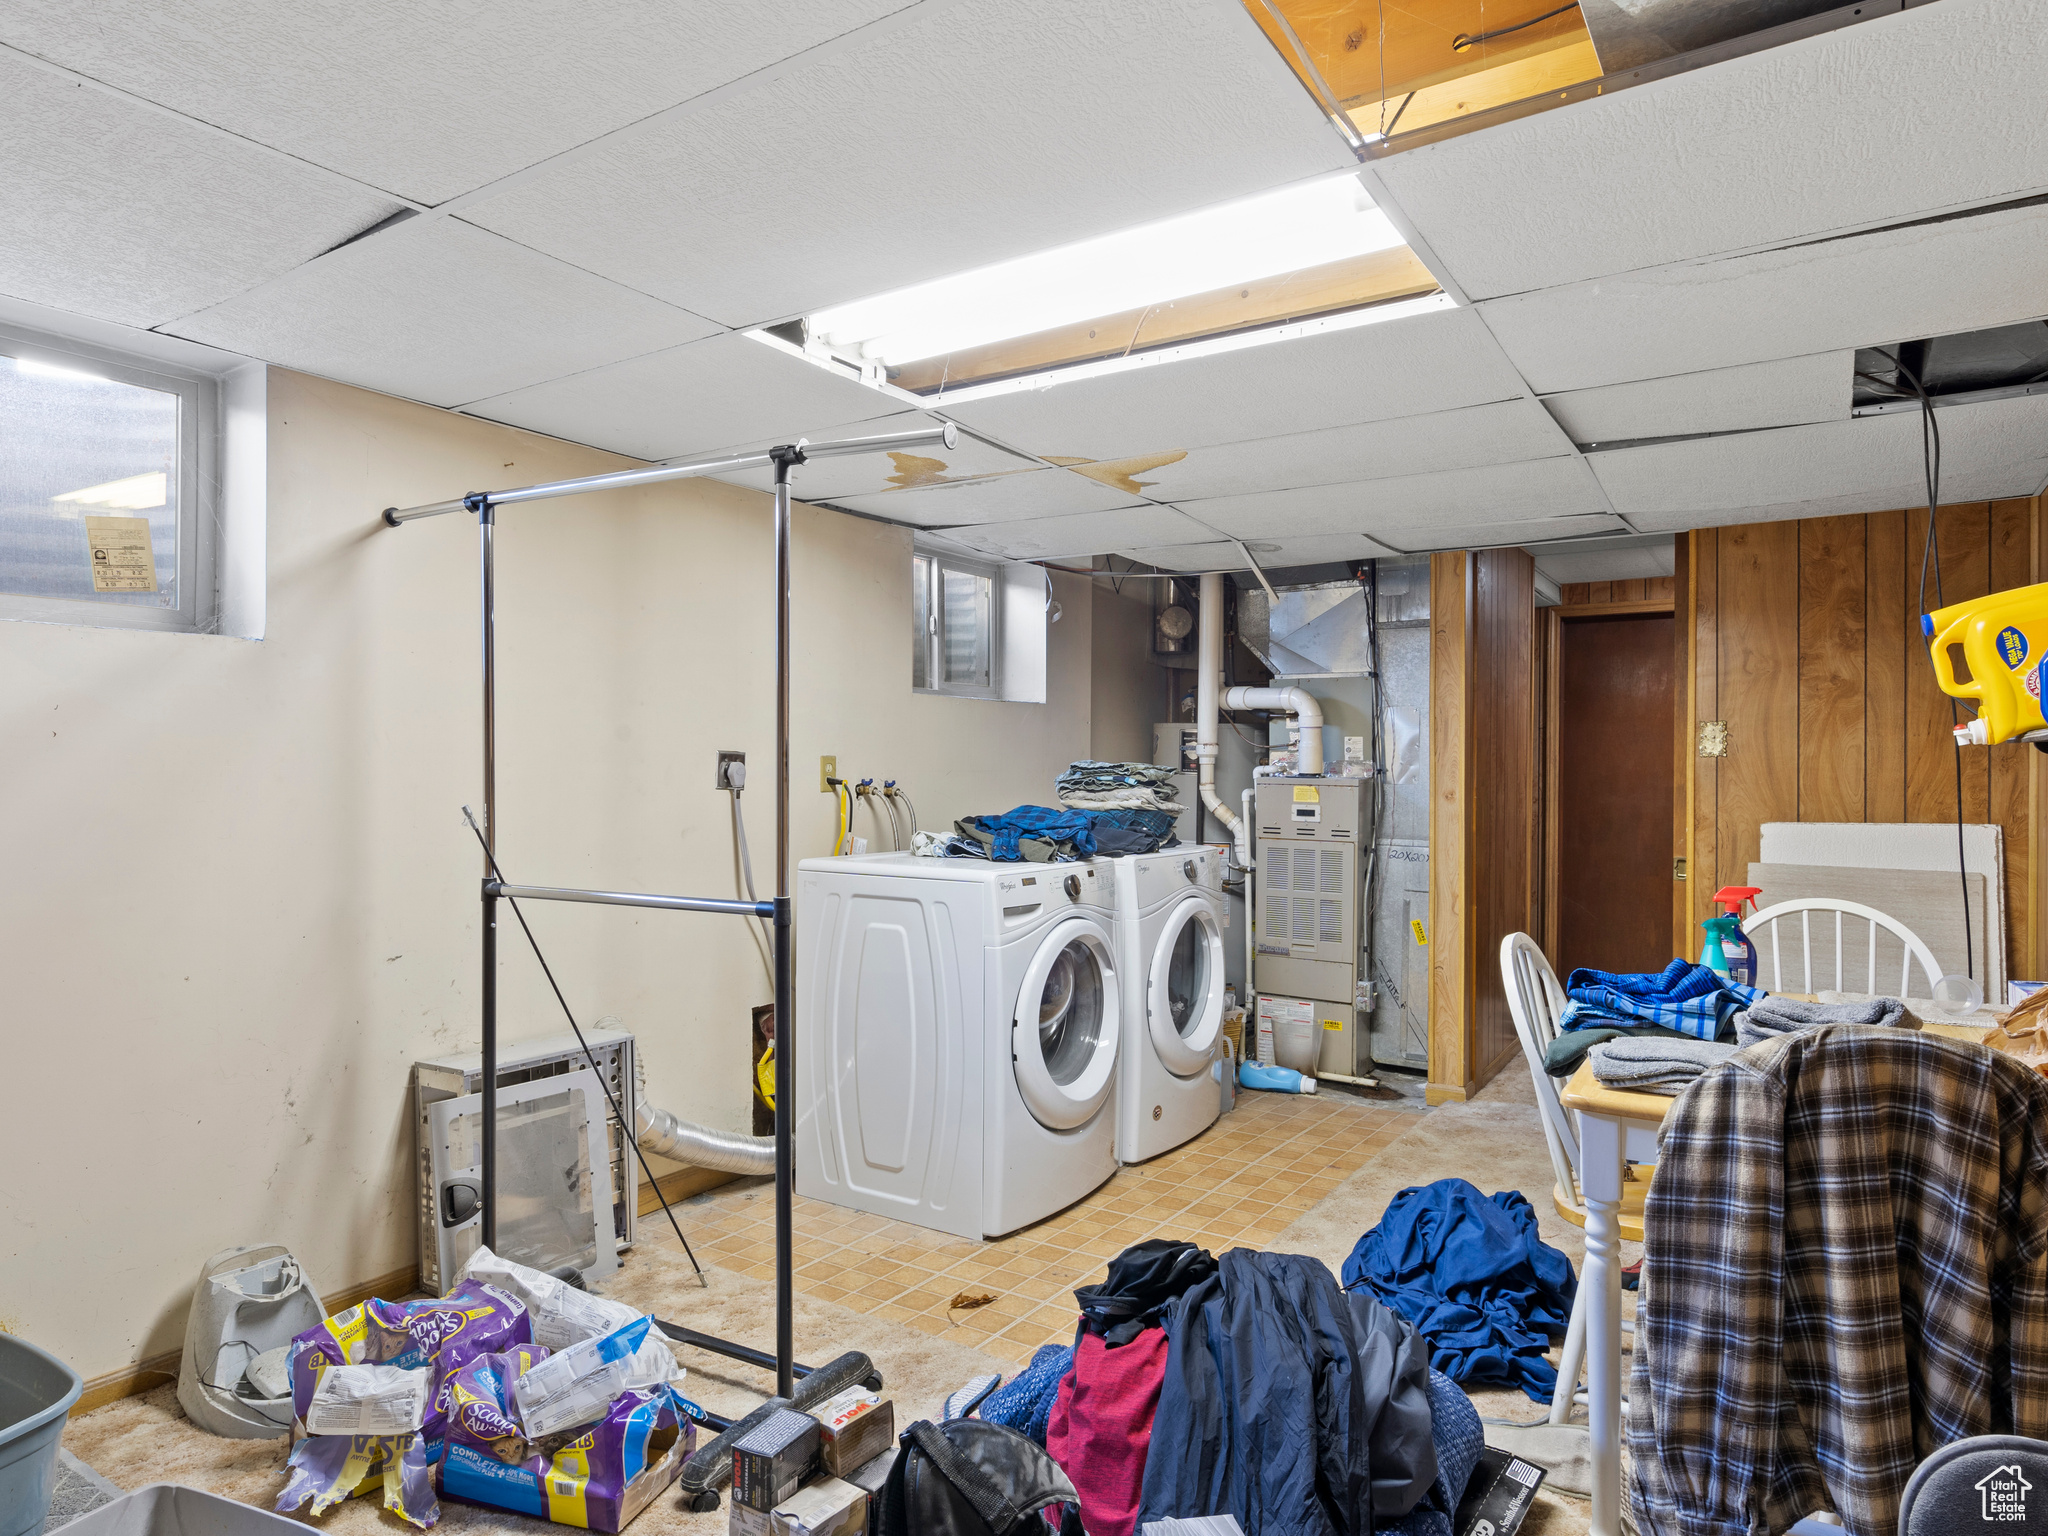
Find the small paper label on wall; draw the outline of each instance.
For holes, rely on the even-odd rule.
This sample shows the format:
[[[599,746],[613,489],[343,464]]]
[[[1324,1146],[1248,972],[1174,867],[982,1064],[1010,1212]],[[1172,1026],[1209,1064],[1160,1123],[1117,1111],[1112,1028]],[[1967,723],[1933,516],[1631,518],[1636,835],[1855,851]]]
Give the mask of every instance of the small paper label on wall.
[[[1411,919],[1410,924],[1415,941],[1420,946],[1427,946],[1428,942],[1425,927],[1422,921],[1418,919]]]
[[[1346,1027],[1344,1021],[1334,1018],[1324,1018],[1322,1022],[1322,1029],[1327,1032],[1342,1032]]]
[[[158,587],[150,536],[150,522],[145,518],[88,516],[85,520],[95,593],[157,592]]]

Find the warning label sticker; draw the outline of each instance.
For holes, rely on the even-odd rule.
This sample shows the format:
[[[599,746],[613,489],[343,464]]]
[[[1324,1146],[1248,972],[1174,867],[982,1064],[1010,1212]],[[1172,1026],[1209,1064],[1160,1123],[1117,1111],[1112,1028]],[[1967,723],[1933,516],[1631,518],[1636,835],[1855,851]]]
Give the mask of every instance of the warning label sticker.
[[[158,587],[150,536],[150,524],[147,518],[88,516],[85,520],[94,589],[95,593],[156,592]]]

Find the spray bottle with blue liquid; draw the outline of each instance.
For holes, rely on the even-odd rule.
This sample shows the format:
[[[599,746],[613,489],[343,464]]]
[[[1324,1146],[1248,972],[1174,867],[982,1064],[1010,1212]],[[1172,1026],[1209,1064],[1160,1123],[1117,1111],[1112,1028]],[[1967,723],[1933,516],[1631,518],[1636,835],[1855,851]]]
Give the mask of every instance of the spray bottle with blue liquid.
[[[1755,986],[1759,967],[1757,950],[1741,926],[1742,907],[1747,904],[1753,912],[1760,888],[1728,886],[1716,892],[1712,900],[1726,908],[1722,914],[1702,923],[1708,937],[1700,956],[1700,963],[1738,985]]]

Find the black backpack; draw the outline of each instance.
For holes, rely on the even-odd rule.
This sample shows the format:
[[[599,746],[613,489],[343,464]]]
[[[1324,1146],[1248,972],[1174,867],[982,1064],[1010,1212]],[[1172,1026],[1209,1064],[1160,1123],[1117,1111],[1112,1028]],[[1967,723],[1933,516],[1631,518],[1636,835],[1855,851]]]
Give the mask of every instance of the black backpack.
[[[1079,1496],[1066,1475],[1040,1446],[1007,1427],[966,1418],[939,1425],[924,1420],[913,1424],[900,1436],[899,1453],[883,1487],[879,1536],[1030,1536],[1029,1518],[1048,1505],[1077,1502]]]

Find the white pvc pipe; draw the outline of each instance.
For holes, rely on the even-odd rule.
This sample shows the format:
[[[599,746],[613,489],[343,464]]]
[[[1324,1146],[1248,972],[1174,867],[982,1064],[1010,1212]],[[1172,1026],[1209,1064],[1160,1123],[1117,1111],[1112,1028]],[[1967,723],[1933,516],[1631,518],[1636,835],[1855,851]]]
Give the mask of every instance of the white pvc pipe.
[[[1322,731],[1323,719],[1318,701],[1300,687],[1240,687],[1228,688],[1223,701],[1225,707],[1232,710],[1267,710],[1291,713],[1297,717],[1299,740],[1297,771],[1302,776],[1320,776],[1324,771]]]
[[[1219,718],[1218,699],[1223,660],[1223,625],[1224,593],[1222,573],[1208,573],[1200,577],[1199,594],[1197,720],[1198,728],[1198,786],[1202,803],[1234,839],[1240,866],[1248,865],[1249,824],[1225,806],[1215,788],[1215,771],[1219,748]]]

